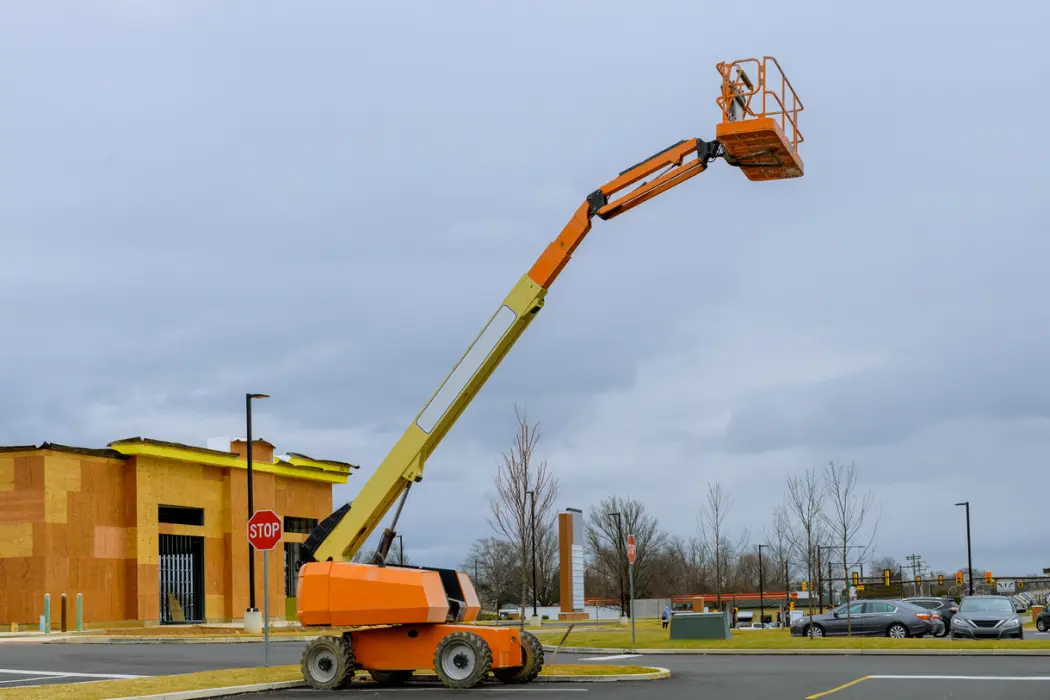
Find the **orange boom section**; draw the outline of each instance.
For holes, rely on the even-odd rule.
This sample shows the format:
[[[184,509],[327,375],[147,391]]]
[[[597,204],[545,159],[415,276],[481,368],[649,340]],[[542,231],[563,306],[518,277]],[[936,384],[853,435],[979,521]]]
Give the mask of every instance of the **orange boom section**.
[[[716,138],[724,149],[726,162],[741,168],[751,181],[774,180],[801,177],[805,169],[797,148],[804,139],[798,127],[798,113],[803,110],[803,105],[774,57],[766,56],[760,60],[753,58],[718,64],[717,68],[722,77],[722,93],[716,100],[722,111],[722,122],[716,126]],[[748,69],[756,76],[753,82],[748,74]]]
[[[446,621],[450,605],[437,571],[343,562],[314,562],[304,564],[299,572],[297,607],[300,622],[304,625],[356,626],[373,625],[442,623]]]

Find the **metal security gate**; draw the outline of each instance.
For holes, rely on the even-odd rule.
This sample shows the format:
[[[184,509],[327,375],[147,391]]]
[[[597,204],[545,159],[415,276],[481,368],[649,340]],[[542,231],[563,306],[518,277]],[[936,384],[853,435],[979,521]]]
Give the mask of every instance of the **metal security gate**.
[[[204,616],[204,568],[203,537],[194,536],[159,534],[159,575],[160,621],[167,624],[201,622]]]

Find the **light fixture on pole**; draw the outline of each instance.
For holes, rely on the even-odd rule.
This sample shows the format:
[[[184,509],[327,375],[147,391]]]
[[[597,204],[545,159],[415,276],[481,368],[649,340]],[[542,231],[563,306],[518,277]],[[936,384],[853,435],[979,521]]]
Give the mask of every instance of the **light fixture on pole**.
[[[531,526],[532,548],[531,554],[532,558],[532,577],[533,599],[533,617],[538,619],[537,600],[537,578],[536,555],[536,535],[535,490],[531,490],[527,492],[531,498]]]
[[[247,468],[247,520],[255,514],[253,495],[253,462],[252,449],[253,445],[252,434],[252,400],[269,398],[267,394],[253,393],[246,393],[245,403],[246,409],[246,422],[247,444],[246,454]],[[249,543],[249,605],[248,612],[257,613],[255,593],[255,548]]]
[[[957,506],[965,506],[966,514],[967,544],[968,565],[969,581],[968,588],[970,596],[974,595],[973,580],[972,555],[970,521],[970,506],[969,501],[954,504]]]
[[[764,597],[763,574],[763,562],[762,549],[770,546],[765,544],[758,544],[759,574],[760,613],[759,623],[764,626]]]
[[[621,512],[614,512],[609,515],[616,518],[617,524],[617,551],[618,575],[620,587],[621,617],[626,617],[624,584],[623,575],[623,542],[621,516]]]

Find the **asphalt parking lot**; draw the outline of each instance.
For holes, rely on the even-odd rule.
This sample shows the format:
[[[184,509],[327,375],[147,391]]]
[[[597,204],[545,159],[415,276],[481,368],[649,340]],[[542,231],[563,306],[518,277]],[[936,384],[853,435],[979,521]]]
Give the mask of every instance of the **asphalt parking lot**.
[[[943,656],[786,656],[587,655],[558,653],[556,663],[583,663],[636,664],[671,669],[672,678],[658,681],[593,684],[537,683],[522,687],[509,687],[496,683],[475,691],[498,698],[518,697],[519,692],[534,692],[543,695],[619,700],[644,696],[649,700],[667,700],[698,695],[744,700],[775,697],[799,700],[827,697],[837,700],[881,700],[890,694],[897,700],[942,697],[962,700],[1006,697],[1021,700],[1050,697],[1050,661],[1047,657]],[[0,689],[255,666],[262,665],[263,649],[259,643],[198,644],[6,644],[0,647]],[[434,683],[414,683],[405,689],[368,687],[367,694],[412,693],[412,698],[449,697],[457,693]],[[318,700],[347,697],[347,691],[323,692],[303,688],[252,695],[263,700]],[[299,641],[271,644],[272,665],[297,664],[304,644]]]
[[[1050,698],[1050,671],[1046,658],[1002,657],[868,657],[846,656],[655,656],[611,658],[559,655],[558,662],[633,664],[650,665],[671,669],[672,678],[658,681],[593,684],[556,684],[538,683],[522,687],[509,687],[493,683],[475,691],[493,699],[520,698],[521,691],[557,697],[580,697],[598,700],[625,700],[644,696],[647,700],[676,700],[687,697],[731,698],[735,700],[767,700],[771,698],[794,700],[882,700],[887,696],[899,700],[928,700],[932,697],[949,697],[955,700],[986,700],[990,697],[1022,700]],[[462,696],[462,691],[448,690],[433,682],[400,688],[368,689],[368,695],[410,693],[413,700]],[[347,697],[347,691],[325,692],[302,688],[258,694],[259,700],[325,700]]]

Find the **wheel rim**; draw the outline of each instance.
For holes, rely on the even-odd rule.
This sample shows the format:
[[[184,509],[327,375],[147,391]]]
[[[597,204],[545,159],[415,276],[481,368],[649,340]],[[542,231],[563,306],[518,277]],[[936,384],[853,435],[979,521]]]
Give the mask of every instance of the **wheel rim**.
[[[458,681],[464,680],[470,677],[476,666],[476,655],[474,649],[465,643],[459,642],[448,646],[442,658],[442,669],[448,677]]]
[[[326,683],[335,678],[337,672],[338,666],[337,660],[334,653],[327,649],[318,649],[313,652],[308,659],[307,665],[311,676],[320,683]]]
[[[814,627],[811,631],[811,635],[815,637],[821,637],[824,635],[823,630],[819,627]]]
[[[897,638],[905,638],[905,629],[899,625],[895,625],[890,628],[890,637]]]
[[[1041,621],[1037,623],[1037,630],[1041,632],[1045,632],[1046,630],[1046,624]]]

